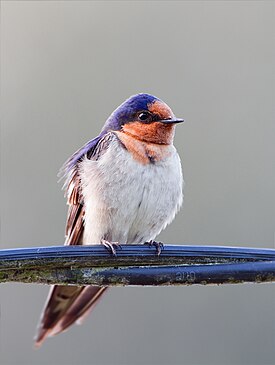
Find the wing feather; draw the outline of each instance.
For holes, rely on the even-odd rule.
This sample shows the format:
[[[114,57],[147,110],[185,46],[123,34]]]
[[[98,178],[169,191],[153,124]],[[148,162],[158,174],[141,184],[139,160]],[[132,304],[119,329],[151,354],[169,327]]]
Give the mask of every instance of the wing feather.
[[[84,287],[55,285],[51,287],[44,309],[42,313],[35,346],[39,347],[48,336],[52,336],[62,332],[75,322],[80,322],[94,307],[98,300],[107,288],[103,287],[90,286]],[[84,228],[84,206],[81,191],[81,183],[78,171],[79,161],[78,159],[73,166],[66,172],[67,180],[65,184],[68,205],[69,205],[65,232],[66,236],[65,245],[75,245],[82,244],[82,236]],[[86,148],[84,155],[91,159],[97,160],[102,153],[107,149],[111,140],[109,133],[100,140],[96,139],[96,142],[88,152],[86,147],[90,142],[84,146]],[[75,155],[65,163],[65,169],[70,163]],[[82,156],[79,149],[77,156]]]

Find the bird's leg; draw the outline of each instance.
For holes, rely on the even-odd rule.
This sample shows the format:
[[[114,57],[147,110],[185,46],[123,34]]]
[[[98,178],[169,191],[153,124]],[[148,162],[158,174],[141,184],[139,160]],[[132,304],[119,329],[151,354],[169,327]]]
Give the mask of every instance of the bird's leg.
[[[101,244],[114,256],[116,256],[116,250],[119,249],[117,248],[122,249],[121,245],[117,242],[110,242],[104,239],[101,239]]]
[[[149,241],[144,243],[144,244],[150,246],[148,247],[154,246],[156,249],[156,254],[159,256],[161,253],[164,247],[163,243],[161,242],[159,242],[152,240]]]

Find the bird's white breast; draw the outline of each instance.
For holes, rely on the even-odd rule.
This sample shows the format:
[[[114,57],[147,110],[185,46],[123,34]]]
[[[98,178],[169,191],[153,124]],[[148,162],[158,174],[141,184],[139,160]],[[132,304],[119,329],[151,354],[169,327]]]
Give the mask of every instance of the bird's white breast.
[[[153,239],[170,223],[181,206],[183,197],[182,192],[183,181],[180,160],[175,148],[172,144],[166,147],[170,149],[168,156],[164,160],[148,164],[142,164],[134,159],[131,154],[123,146],[115,135],[108,148],[97,161],[86,159],[82,161],[80,174],[81,178],[85,209],[85,225],[83,243],[87,244],[98,243],[103,239],[114,242],[125,243],[141,243]]]

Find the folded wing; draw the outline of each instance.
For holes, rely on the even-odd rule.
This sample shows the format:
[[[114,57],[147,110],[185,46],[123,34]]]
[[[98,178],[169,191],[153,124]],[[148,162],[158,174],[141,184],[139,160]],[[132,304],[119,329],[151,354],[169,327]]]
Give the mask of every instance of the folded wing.
[[[107,288],[103,287],[89,286],[78,287],[76,286],[67,286],[53,285],[50,290],[49,295],[42,313],[35,344],[38,348],[47,337],[55,335],[62,332],[75,322],[80,323],[94,307],[98,300]],[[78,150],[77,153],[80,159],[71,166],[68,164],[72,163],[72,157],[65,165],[65,169],[69,167],[69,170],[64,172],[70,177],[67,179],[66,188],[69,207],[66,226],[66,238],[65,245],[77,245],[82,244],[82,238],[84,227],[84,206],[81,193],[81,186],[78,171],[78,165],[79,161],[83,156]],[[111,137],[107,135],[100,140],[96,139],[94,145],[90,142],[90,148],[88,152],[85,148],[83,153],[96,161],[100,156],[108,147]]]

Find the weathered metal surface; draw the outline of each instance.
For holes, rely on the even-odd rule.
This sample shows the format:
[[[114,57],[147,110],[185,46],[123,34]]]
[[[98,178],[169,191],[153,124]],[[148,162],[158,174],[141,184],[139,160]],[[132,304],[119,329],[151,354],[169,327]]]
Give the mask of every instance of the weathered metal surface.
[[[111,256],[102,245],[84,246],[32,248],[5,250],[0,250],[0,283],[9,282],[37,283],[52,284],[79,285],[121,286],[130,285],[169,285],[218,284],[250,282],[275,282],[275,250],[231,247],[203,246],[185,246],[165,245],[160,257],[156,255],[154,248],[142,245],[124,245],[121,250],[117,250],[117,256]]]

